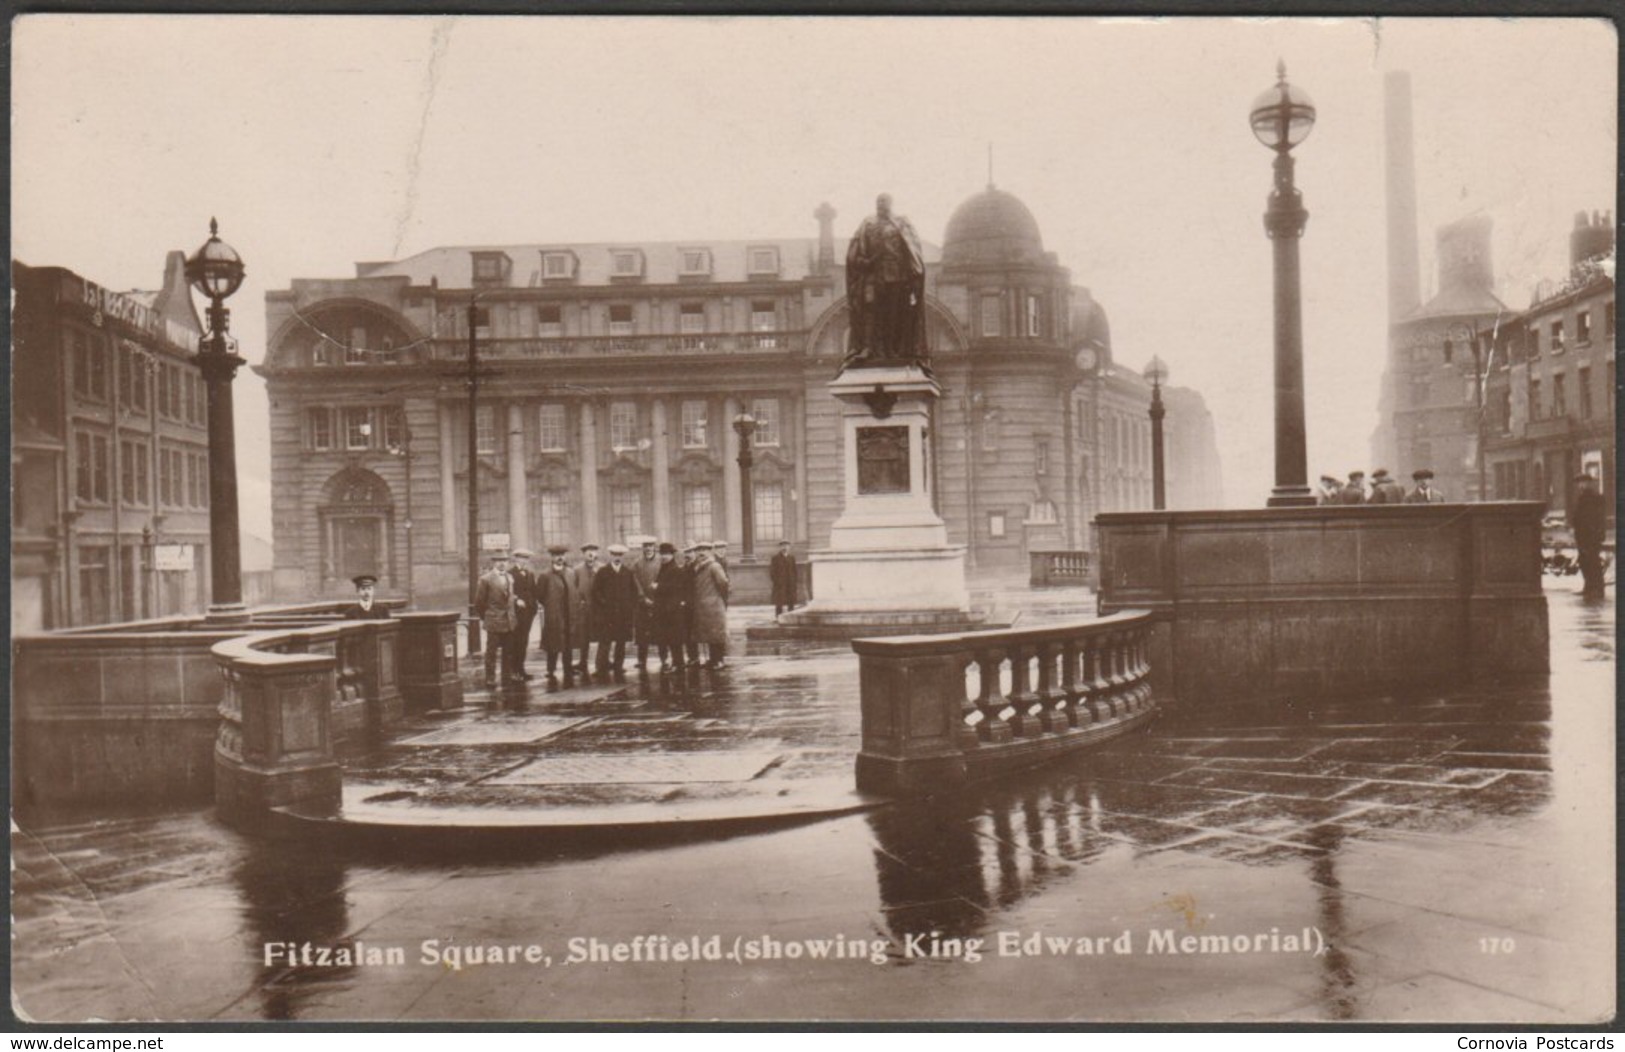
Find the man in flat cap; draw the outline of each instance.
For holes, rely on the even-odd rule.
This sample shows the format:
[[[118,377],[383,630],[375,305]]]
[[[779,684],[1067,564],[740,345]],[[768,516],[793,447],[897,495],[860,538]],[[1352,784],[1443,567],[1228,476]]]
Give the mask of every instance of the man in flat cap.
[[[378,578],[372,574],[361,574],[351,579],[356,589],[357,601],[346,608],[341,616],[348,620],[383,620],[391,617],[387,608],[375,602],[375,589]]]
[[[622,544],[611,544],[608,549],[610,563],[599,569],[593,580],[594,593],[592,606],[598,642],[596,670],[602,677],[613,671],[616,678],[623,678],[626,642],[633,636],[638,607],[638,590],[632,570],[624,564],[628,549]]]
[[[1424,468],[1414,471],[1412,477],[1417,486],[1405,497],[1405,503],[1444,503],[1446,499],[1442,492],[1431,485],[1435,473],[1430,469]]]
[[[655,598],[657,579],[661,563],[657,550],[657,541],[653,536],[638,537],[642,555],[634,560],[631,568],[638,593],[638,609],[634,624],[639,671],[645,673],[651,645],[659,646],[654,629]]]
[[[1366,503],[1365,475],[1363,471],[1356,470],[1349,474],[1347,483],[1339,492],[1338,503],[1344,505],[1357,505]]]
[[[575,631],[575,639],[572,645],[581,648],[577,672],[585,679],[590,675],[590,663],[591,645],[597,634],[594,619],[593,603],[594,599],[593,584],[595,577],[602,567],[599,561],[599,545],[589,541],[580,546],[582,561],[575,569],[577,604],[577,622],[573,627]]]
[[[1322,505],[1332,505],[1340,503],[1339,498],[1342,486],[1341,481],[1336,476],[1322,475],[1317,493],[1317,504]]]
[[[711,542],[711,556],[722,568],[726,573],[729,569],[728,548],[728,541],[724,539],[716,539]]]
[[[576,580],[574,570],[567,565],[566,559],[569,549],[560,543],[549,546],[550,566],[538,576],[543,618],[541,645],[547,656],[547,682],[551,687],[559,684],[557,672],[560,656],[564,659],[564,685],[573,687],[575,668],[572,658],[577,611]]]
[[[489,570],[480,578],[476,590],[474,609],[488,637],[484,655],[484,683],[487,688],[495,688],[497,684],[497,668],[502,668],[504,683],[519,682],[511,677],[511,662],[507,655],[514,627],[515,606],[512,580],[508,572],[508,556],[506,552],[496,552],[491,557]]]
[[[1582,595],[1587,598],[1602,598],[1605,594],[1605,584],[1601,553],[1607,534],[1607,508],[1596,477],[1588,472],[1577,476],[1575,480],[1579,488],[1575,498],[1570,521],[1578,553],[1579,565],[1584,581]]]
[[[1402,504],[1406,495],[1402,485],[1393,479],[1386,468],[1378,468],[1372,474],[1372,488],[1369,503],[1376,504]]]
[[[509,644],[509,672],[515,678],[526,681],[534,678],[525,668],[526,654],[532,629],[540,607],[540,597],[537,579],[531,567],[532,552],[520,547],[513,552],[514,565],[510,572],[515,596],[515,626]]]
[[[662,672],[681,671],[686,667],[685,652],[686,605],[690,589],[688,573],[677,561],[677,547],[670,542],[661,542],[658,547],[659,567],[653,596],[654,604],[653,617],[654,637],[658,647]]]

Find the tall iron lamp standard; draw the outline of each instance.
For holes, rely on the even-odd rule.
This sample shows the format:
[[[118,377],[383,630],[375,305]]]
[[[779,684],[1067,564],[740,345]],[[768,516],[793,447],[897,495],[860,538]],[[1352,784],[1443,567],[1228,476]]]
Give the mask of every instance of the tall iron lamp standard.
[[[1287,83],[1284,62],[1277,63],[1278,82],[1259,96],[1250,112],[1250,125],[1259,141],[1275,152],[1274,183],[1264,218],[1266,231],[1274,246],[1275,486],[1267,502],[1268,506],[1297,506],[1317,503],[1307,481],[1300,280],[1298,247],[1308,216],[1294,182],[1294,162],[1290,151],[1309,135],[1317,113],[1306,92]]]
[[[1166,413],[1161,394],[1161,388],[1168,378],[1169,370],[1159,357],[1153,356],[1143,372],[1144,378],[1153,385],[1150,407],[1153,492],[1153,509],[1164,510],[1166,506],[1166,493],[1163,422]]]
[[[1485,439],[1485,403],[1484,398],[1488,367],[1493,356],[1493,346],[1486,352],[1486,346],[1492,337],[1482,337],[1476,323],[1460,324],[1452,327],[1442,343],[1445,364],[1451,364],[1455,347],[1459,346],[1470,350],[1472,357],[1472,377],[1476,409],[1476,439],[1475,452],[1478,502],[1488,500],[1484,447]]]
[[[239,621],[248,617],[242,599],[238,502],[232,381],[245,360],[236,354],[236,342],[228,334],[229,312],[222,302],[236,292],[244,280],[245,265],[235,250],[218,238],[218,222],[211,217],[209,238],[184,264],[188,282],[211,301],[206,314],[208,330],[201,343],[197,360],[205,385],[207,402],[211,569],[211,601],[208,617],[214,621]]]
[[[741,491],[742,559],[749,560],[754,556],[754,515],[751,473],[753,462],[752,440],[758,426],[757,419],[748,412],[740,414],[733,419],[733,426],[740,439],[737,461],[740,471]]]

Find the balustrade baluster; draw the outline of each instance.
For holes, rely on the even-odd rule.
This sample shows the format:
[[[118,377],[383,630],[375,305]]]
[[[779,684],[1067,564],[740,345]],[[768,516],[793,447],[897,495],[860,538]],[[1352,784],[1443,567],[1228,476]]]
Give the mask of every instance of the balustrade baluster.
[[[1008,657],[1011,667],[1011,691],[1009,701],[1014,713],[1010,718],[1013,734],[1018,737],[1033,735],[1039,726],[1040,700],[1032,689],[1031,664],[1033,649],[1029,646],[1017,644],[1009,648]]]
[[[1113,714],[1108,700],[1112,687],[1108,677],[1108,651],[1109,635],[1091,636],[1088,641],[1090,672],[1088,705],[1093,722],[1100,722]]]
[[[1068,726],[1073,727],[1082,726],[1088,722],[1087,709],[1081,707],[1080,702],[1086,694],[1086,689],[1083,685],[1083,672],[1079,666],[1085,652],[1078,644],[1077,636],[1070,635],[1062,642],[1061,653],[1062,679],[1061,690],[1063,697],[1059,707],[1065,716]]]
[[[1008,719],[1011,710],[1000,683],[1004,652],[997,649],[984,649],[977,652],[976,659],[980,674],[980,687],[976,704],[983,717],[977,728],[979,739],[992,743],[1009,742],[1013,736],[1012,729]]]
[[[1041,707],[1040,720],[1043,731],[1051,733],[1065,731],[1071,726],[1065,708],[1066,695],[1059,685],[1055,667],[1061,648],[1057,642],[1043,641],[1037,644],[1038,681],[1037,693]]]

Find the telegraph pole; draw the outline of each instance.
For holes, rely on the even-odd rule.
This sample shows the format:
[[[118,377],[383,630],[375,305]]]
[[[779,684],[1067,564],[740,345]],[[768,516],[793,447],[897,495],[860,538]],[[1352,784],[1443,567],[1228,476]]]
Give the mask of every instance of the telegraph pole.
[[[469,614],[468,651],[471,655],[481,652],[480,625],[475,607],[475,601],[480,570],[479,558],[480,542],[478,531],[478,497],[477,476],[478,470],[477,425],[478,369],[476,330],[478,308],[471,294],[467,315],[468,329],[467,362],[468,408],[467,432],[468,462],[467,540],[468,546],[468,604]]]

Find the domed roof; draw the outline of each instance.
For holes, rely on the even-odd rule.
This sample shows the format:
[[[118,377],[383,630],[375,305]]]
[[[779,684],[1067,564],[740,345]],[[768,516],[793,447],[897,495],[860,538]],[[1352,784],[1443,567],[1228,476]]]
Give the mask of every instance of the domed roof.
[[[1044,252],[1039,227],[1031,211],[1016,196],[989,185],[988,189],[969,198],[954,212],[947,225],[942,256],[943,266],[1031,264],[1044,263]]]

